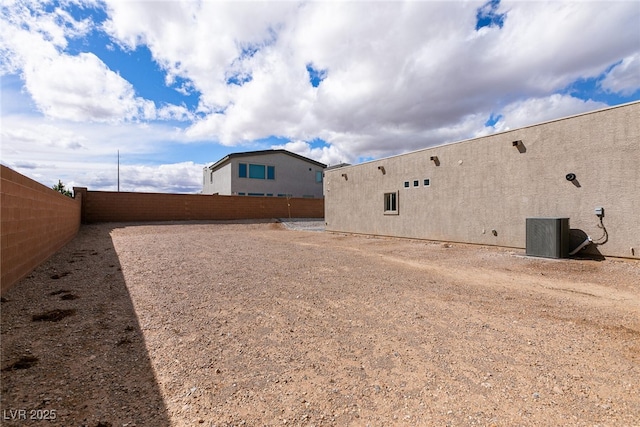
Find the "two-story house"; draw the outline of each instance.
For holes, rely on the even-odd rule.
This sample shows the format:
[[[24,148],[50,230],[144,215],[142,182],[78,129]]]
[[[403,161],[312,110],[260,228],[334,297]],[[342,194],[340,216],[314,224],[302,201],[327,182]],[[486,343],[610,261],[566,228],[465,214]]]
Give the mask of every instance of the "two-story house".
[[[323,175],[326,165],[300,155],[281,149],[229,154],[212,165],[204,168],[203,173],[203,194],[291,197],[323,198]]]

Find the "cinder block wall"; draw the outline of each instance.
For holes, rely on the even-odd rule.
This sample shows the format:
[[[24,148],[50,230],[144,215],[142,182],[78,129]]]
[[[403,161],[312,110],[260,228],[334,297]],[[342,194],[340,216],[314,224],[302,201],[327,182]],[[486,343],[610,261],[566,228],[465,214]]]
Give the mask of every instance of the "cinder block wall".
[[[82,194],[83,210],[82,221],[86,223],[103,222],[173,221],[194,220],[220,220],[286,218],[324,218],[324,200],[320,199],[261,197],[175,194],[88,191],[84,188],[74,188],[75,194]]]
[[[65,196],[6,167],[1,165],[0,191],[1,195],[1,219],[0,223],[1,247],[0,251],[1,265],[1,292],[3,293],[76,236],[80,226],[81,210],[81,200]]]

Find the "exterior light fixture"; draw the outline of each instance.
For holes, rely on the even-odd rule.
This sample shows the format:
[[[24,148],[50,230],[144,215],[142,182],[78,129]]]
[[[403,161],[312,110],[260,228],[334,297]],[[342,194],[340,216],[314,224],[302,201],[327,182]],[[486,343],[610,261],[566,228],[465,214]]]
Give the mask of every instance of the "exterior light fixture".
[[[440,164],[440,162],[438,156],[432,156],[431,155],[430,160],[433,161],[436,166],[439,166]]]
[[[348,177],[346,173],[341,174],[341,176],[346,180],[348,180]]]
[[[573,173],[568,173],[565,177],[567,181],[573,182],[576,178],[576,175]]]
[[[522,140],[515,140],[513,141],[512,142],[512,146],[516,148],[520,154],[526,153],[527,149]]]
[[[381,171],[383,175],[386,174],[386,171],[384,166],[378,166],[378,168],[377,169]]]

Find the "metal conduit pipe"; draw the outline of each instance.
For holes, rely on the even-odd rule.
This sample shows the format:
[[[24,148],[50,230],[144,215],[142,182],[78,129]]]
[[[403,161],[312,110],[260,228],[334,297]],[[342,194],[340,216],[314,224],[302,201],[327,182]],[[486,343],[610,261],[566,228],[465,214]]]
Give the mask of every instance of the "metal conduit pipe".
[[[585,247],[593,242],[592,238],[589,236],[587,236],[587,239],[583,242],[576,248],[570,252],[569,253],[570,256],[573,256]]]

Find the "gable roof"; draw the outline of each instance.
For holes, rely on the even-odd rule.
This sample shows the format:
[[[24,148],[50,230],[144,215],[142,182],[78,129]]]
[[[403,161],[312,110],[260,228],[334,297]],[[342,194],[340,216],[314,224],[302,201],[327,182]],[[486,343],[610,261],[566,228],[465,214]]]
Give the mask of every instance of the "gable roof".
[[[262,150],[246,152],[234,153],[229,154],[216,162],[212,165],[208,167],[212,171],[227,163],[229,161],[234,158],[250,156],[257,156],[264,155],[281,153],[315,165],[316,166],[324,169],[328,166],[324,164],[311,159],[288,151],[283,149],[272,149],[268,150]]]

